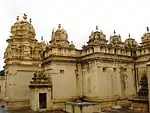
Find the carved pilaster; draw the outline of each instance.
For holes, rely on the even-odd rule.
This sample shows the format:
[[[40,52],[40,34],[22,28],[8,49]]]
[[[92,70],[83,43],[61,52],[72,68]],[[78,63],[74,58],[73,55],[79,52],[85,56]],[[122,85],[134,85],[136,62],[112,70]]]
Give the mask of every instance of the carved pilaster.
[[[147,66],[147,74],[146,72],[148,79],[148,92],[149,104],[149,111],[150,109],[150,63],[149,63],[145,66]]]

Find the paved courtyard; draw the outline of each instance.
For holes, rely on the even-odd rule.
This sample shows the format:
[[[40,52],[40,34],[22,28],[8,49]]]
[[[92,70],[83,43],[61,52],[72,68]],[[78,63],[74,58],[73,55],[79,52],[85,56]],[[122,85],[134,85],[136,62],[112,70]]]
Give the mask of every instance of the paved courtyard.
[[[122,108],[118,109],[107,109],[102,111],[101,113],[142,113],[140,112],[131,111],[130,109],[126,108]],[[8,111],[8,113],[66,113],[68,112],[64,112],[59,110],[55,111],[51,111],[39,112],[34,112],[30,110],[15,110],[11,111]],[[146,113],[146,112],[145,111],[145,113]]]
[[[126,108],[122,108],[118,109],[111,109],[103,110],[102,113],[142,113],[140,112],[131,111],[130,109]],[[145,111],[145,113],[146,113],[146,112]]]
[[[51,111],[39,112],[35,112],[31,110],[11,110],[7,112],[10,113],[66,113],[68,112],[64,112],[60,110]]]

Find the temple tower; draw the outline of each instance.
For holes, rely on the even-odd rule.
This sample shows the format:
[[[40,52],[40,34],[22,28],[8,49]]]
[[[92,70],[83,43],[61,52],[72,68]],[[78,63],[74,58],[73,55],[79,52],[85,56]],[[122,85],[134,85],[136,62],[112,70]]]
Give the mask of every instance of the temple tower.
[[[19,17],[17,17],[17,20],[11,28],[11,35],[9,39],[7,39],[8,45],[4,54],[5,64],[4,68],[6,76],[6,89],[4,101],[10,100],[7,102],[9,103],[8,105],[12,106],[16,105],[16,107],[19,106],[24,106],[28,105],[29,97],[29,89],[28,85],[35,71],[40,70],[41,59],[40,52],[40,48],[38,43],[36,39],[35,38],[35,30],[32,25],[31,22],[32,22],[30,18],[29,23],[27,20],[27,15],[25,14],[24,13],[23,20],[19,20]],[[20,103],[18,104],[12,104],[15,102]],[[11,101],[11,105],[10,103]]]

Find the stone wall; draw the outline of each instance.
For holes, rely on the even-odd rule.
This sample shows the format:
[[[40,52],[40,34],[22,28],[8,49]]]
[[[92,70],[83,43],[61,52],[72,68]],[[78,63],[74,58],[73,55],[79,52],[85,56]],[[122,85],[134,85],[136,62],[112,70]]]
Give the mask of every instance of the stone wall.
[[[53,99],[56,100],[62,100],[66,99],[75,98],[77,97],[77,83],[75,71],[76,69],[76,65],[75,63],[61,62],[52,62],[51,64],[46,67],[45,66],[45,70],[52,79],[52,86],[53,84],[52,89]]]

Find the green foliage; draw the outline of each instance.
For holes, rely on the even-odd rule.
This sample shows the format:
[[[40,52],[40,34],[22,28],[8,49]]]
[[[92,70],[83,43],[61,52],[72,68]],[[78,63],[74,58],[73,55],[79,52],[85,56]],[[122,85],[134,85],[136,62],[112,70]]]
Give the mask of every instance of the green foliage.
[[[1,70],[0,72],[0,76],[5,76],[4,70]]]

